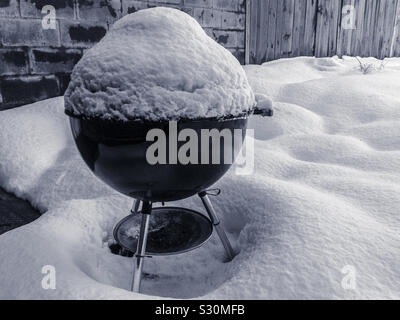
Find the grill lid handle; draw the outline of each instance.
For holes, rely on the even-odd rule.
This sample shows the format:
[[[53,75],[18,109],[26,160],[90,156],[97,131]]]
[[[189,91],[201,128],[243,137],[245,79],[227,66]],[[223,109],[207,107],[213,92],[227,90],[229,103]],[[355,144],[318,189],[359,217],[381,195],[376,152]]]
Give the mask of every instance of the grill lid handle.
[[[257,103],[253,111],[254,116],[255,115],[260,115],[264,117],[272,117],[274,112],[272,107],[273,103],[271,99],[267,96],[263,94],[259,94],[255,93],[255,99]]]
[[[256,107],[255,109],[254,107],[254,110],[253,114],[256,115],[260,115],[264,117],[272,117],[274,113],[273,109],[271,108],[264,109],[260,109]]]

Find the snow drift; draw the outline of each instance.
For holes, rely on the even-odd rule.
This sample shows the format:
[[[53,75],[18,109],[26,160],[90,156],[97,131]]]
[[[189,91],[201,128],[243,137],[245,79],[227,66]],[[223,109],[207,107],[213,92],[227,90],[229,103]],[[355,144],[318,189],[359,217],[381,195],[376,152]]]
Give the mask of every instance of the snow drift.
[[[384,70],[366,75],[359,71],[357,62],[354,58],[337,59],[295,58],[244,68],[255,93],[272,97],[274,101],[275,117],[266,119],[254,118],[250,124],[255,130],[255,172],[249,176],[235,176],[233,169],[216,185],[224,190],[221,196],[213,200],[235,245],[242,252],[230,263],[222,263],[223,248],[216,237],[200,249],[180,256],[148,259],[144,267],[143,295],[128,292],[133,259],[112,255],[107,246],[114,224],[129,213],[131,200],[112,191],[93,176],[80,158],[73,144],[67,118],[63,114],[63,99],[57,98],[0,113],[0,182],[3,187],[29,200],[46,213],[35,222],[0,236],[0,298],[127,299],[166,297],[218,299],[365,299],[400,298],[400,140],[400,59],[389,59]],[[57,271],[57,290],[42,290],[42,270],[44,265],[53,265]],[[355,287],[351,290],[343,284],[347,265],[355,271]],[[192,198],[177,204],[202,211],[199,199]],[[370,63],[380,63],[372,58]]]

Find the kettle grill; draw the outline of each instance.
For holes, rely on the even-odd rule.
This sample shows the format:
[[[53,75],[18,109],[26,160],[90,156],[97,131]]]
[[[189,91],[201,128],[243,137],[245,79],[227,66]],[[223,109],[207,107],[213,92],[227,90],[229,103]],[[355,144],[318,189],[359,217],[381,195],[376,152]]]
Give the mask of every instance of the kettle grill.
[[[224,157],[227,151],[232,153],[234,160],[240,151],[232,145],[219,144],[221,159],[220,164],[180,164],[150,165],[146,158],[146,151],[152,142],[146,141],[147,132],[153,129],[159,129],[168,134],[169,121],[149,121],[141,119],[122,121],[92,117],[77,116],[67,110],[74,139],[81,156],[94,174],[104,182],[116,190],[135,199],[130,215],[118,223],[114,230],[114,238],[120,246],[134,254],[134,268],[131,291],[140,292],[144,259],[148,257],[183,253],[199,247],[209,239],[215,229],[225,250],[227,262],[233,260],[235,253],[208,196],[219,196],[220,190],[207,190],[227,172],[232,164],[225,164]],[[202,129],[229,130],[233,136],[236,129],[242,130],[242,142],[244,141],[249,117],[253,114],[272,116],[272,110],[256,110],[233,117],[197,119],[182,119],[177,122],[178,132],[184,129],[192,129],[200,136]],[[205,208],[207,215],[188,209],[172,207],[164,207],[164,202],[181,200],[198,194]],[[177,141],[178,148],[186,142]],[[155,203],[163,203],[162,207],[156,207]],[[201,151],[200,140],[198,146]]]

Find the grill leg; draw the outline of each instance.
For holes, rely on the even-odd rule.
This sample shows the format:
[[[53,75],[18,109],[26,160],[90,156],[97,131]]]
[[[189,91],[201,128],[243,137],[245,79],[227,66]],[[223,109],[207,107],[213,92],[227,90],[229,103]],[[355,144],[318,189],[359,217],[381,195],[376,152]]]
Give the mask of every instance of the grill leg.
[[[228,260],[228,261],[232,261],[234,259],[235,255],[234,251],[224,230],[220,223],[220,221],[216,213],[206,192],[200,192],[199,195],[208,214],[211,220],[224,247]]]
[[[141,279],[144,260],[146,253],[146,249],[150,218],[151,213],[152,209],[152,204],[149,202],[143,202],[142,211],[141,210],[142,217],[139,237],[138,241],[137,248],[134,258],[134,269],[132,282],[131,287],[131,291],[136,292],[140,292]]]
[[[139,209],[141,202],[140,200],[135,200],[131,210],[132,215],[133,214],[135,214],[139,212]]]

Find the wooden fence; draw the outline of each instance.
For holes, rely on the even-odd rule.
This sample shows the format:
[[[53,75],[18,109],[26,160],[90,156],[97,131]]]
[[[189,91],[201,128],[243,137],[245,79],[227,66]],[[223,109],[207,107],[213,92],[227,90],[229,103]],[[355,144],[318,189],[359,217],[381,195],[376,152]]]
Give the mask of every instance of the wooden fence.
[[[306,56],[314,56],[321,57],[339,55],[347,55],[367,57],[371,56],[379,58],[400,56],[400,0],[247,0],[246,45],[246,63],[260,63],[285,57]]]

